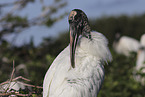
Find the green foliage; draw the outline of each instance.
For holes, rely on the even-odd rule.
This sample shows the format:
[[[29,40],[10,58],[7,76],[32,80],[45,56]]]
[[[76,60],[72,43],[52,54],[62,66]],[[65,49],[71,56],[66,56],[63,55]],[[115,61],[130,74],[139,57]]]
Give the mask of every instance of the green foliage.
[[[105,75],[105,79],[100,92],[99,93],[98,97],[143,97],[144,95],[144,93],[145,87],[141,85],[142,84],[136,82],[133,77],[134,68],[136,61],[136,55],[134,54],[132,54],[132,56],[128,58],[122,55],[119,55],[112,51],[113,59],[113,60],[109,65],[105,66],[105,71],[106,71]]]
[[[27,18],[25,17],[23,18],[19,16],[12,16],[12,14],[8,14],[10,15],[7,15],[6,21],[9,22],[14,22],[12,21],[19,22],[27,22]]]
[[[60,20],[65,16],[66,16],[66,12],[65,12],[58,16],[58,14],[56,17],[56,15],[60,10],[61,9],[67,5],[67,2],[62,0],[53,0],[53,4],[43,4],[46,3],[42,0],[40,0],[41,9],[42,11],[36,16],[30,19],[29,19],[31,15],[22,16],[18,13],[23,10],[22,9],[26,8],[29,3],[33,3],[37,0],[14,0],[14,1],[7,3],[9,2],[6,2],[0,5],[1,8],[0,13],[0,44],[3,39],[3,35],[4,37],[7,33],[8,34],[14,33],[16,35],[21,32],[27,28],[27,29],[33,26],[40,25],[46,25],[47,27],[51,27],[54,23]],[[8,7],[9,7],[10,10],[3,10]]]
[[[45,38],[42,44],[41,43],[41,47],[45,47],[42,51],[46,52],[50,52],[48,53],[53,56],[57,56],[69,43],[69,33],[67,32],[68,33],[63,33],[59,35],[59,36],[56,40],[51,38]]]
[[[12,60],[15,60],[15,67],[19,65],[20,64],[25,64],[28,70],[29,76],[26,77],[33,81],[31,82],[36,84],[34,85],[42,85],[42,80],[43,82],[44,75],[52,62],[54,59],[54,57],[45,52],[41,53],[42,48],[34,48],[29,45],[27,45],[20,47],[16,47],[10,48],[6,47],[3,51],[1,51],[0,62],[1,62],[0,65],[1,69],[0,70],[1,71],[0,75],[1,77],[0,82],[2,82],[8,79],[11,73],[12,69]],[[5,61],[2,59],[6,58],[7,60]],[[24,72],[23,75],[20,76],[25,76],[25,74]],[[2,46],[1,48],[3,48]]]
[[[45,24],[48,26],[49,26],[53,25],[54,21],[54,20],[49,18],[49,20],[48,18]]]
[[[120,32],[123,34],[121,35],[126,35],[134,38],[139,40],[141,36],[141,35],[145,33],[145,26],[144,28],[145,22],[145,13],[144,15],[138,16],[133,16],[129,17],[124,15],[123,16],[113,17],[103,17],[99,19],[93,20],[91,20],[90,24],[92,29],[96,31],[102,32],[107,38],[108,39],[110,44],[112,44],[114,40],[115,34],[116,32]]]

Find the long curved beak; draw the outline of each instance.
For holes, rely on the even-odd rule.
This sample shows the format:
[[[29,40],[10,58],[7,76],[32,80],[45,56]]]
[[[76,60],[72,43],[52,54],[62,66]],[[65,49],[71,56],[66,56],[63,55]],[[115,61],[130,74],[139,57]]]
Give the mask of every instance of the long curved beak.
[[[78,39],[80,33],[78,31],[75,27],[71,26],[70,27],[70,55],[71,65],[74,69],[75,67],[75,52]]]

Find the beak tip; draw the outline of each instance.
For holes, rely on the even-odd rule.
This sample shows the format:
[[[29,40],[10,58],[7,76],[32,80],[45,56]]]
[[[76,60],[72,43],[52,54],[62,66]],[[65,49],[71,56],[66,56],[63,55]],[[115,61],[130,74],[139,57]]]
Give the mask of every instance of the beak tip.
[[[73,63],[71,64],[72,68],[75,68],[75,64]]]

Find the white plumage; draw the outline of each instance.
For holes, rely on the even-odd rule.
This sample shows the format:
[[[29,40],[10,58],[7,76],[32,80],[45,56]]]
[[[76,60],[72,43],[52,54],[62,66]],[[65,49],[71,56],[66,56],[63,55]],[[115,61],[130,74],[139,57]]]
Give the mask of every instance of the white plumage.
[[[65,48],[56,58],[47,72],[44,79],[43,88],[43,97],[97,97],[97,95],[99,91],[101,86],[104,79],[104,62],[110,61],[112,58],[109,50],[107,44],[108,46],[108,42],[107,40],[101,33],[95,32],[90,32],[91,38],[92,39],[86,38],[88,37],[83,37],[83,35],[78,38],[78,40],[75,53],[75,65],[74,69],[71,65],[70,54],[70,45]],[[79,11],[81,10],[75,9],[75,11]]]
[[[104,68],[103,63],[104,61],[107,62],[107,60],[111,60],[111,55],[107,46],[108,43],[107,42],[106,38],[101,34],[97,32],[91,32],[91,33],[93,40],[91,41],[86,38],[80,38],[80,40],[77,46],[79,48],[76,48],[76,67],[74,68],[71,67],[70,60],[70,46],[66,47],[56,58],[47,72],[45,76],[43,87],[43,97],[96,97],[104,78]]]
[[[141,43],[141,46],[140,49],[138,50],[138,53],[137,52],[136,71],[140,71],[141,70],[141,73],[145,73],[145,34],[144,34],[141,36],[140,43]],[[144,85],[145,84],[145,78],[141,77],[140,75],[137,75],[135,76],[135,80],[136,80],[142,83],[140,83]],[[142,69],[142,70],[141,69]]]
[[[141,37],[140,42],[142,47],[143,45],[145,48],[145,35],[144,33]]]
[[[130,37],[126,36],[121,36],[123,37],[120,37],[118,41],[114,41],[113,46],[113,47],[118,54],[122,54],[126,56],[130,56],[130,53],[133,52],[137,52],[140,46],[140,45],[139,41]]]

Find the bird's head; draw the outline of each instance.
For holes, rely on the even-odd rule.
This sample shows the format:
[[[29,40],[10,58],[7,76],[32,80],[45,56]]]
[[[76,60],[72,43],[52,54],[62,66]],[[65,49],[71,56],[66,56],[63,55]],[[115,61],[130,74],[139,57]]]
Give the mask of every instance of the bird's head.
[[[72,10],[69,16],[69,17],[68,21],[69,20],[70,36],[70,55],[71,65],[74,69],[75,65],[75,52],[78,39],[80,35],[83,37],[85,37],[89,39],[91,39],[90,30],[90,28],[87,16],[86,15],[82,10],[78,9],[73,9],[75,10]]]

